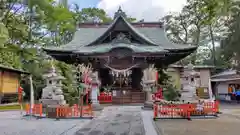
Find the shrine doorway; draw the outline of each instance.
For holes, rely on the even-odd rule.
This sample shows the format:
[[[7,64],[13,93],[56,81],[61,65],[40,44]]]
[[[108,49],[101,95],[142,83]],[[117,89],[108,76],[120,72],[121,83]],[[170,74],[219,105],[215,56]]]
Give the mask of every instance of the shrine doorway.
[[[115,104],[119,104],[138,103],[144,103],[146,98],[145,95],[146,95],[144,91],[142,91],[142,88],[140,83],[141,81],[142,76],[142,72],[140,68],[134,68],[125,72],[115,72],[109,69],[105,68],[100,70],[100,78],[102,83],[102,87],[105,87],[105,91],[107,87],[107,91],[111,92],[112,96],[112,103]]]

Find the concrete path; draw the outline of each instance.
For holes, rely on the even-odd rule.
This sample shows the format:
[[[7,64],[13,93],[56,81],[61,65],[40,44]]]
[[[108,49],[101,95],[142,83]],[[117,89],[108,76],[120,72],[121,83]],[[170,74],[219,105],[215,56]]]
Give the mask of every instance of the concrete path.
[[[101,115],[97,118],[93,120],[87,125],[83,128],[77,131],[75,135],[157,135],[156,132],[154,133],[155,130],[152,125],[151,120],[151,116],[145,116],[149,113],[143,113],[140,111],[142,111],[140,106],[108,106],[110,107],[105,107]],[[148,131],[153,129],[153,132]],[[143,121],[144,118],[144,123]]]

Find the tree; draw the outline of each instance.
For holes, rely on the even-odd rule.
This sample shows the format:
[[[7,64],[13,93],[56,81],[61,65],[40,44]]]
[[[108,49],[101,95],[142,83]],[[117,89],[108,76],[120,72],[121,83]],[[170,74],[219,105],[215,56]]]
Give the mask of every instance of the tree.
[[[92,22],[97,21],[95,22],[109,23],[113,21],[113,18],[109,17],[106,12],[102,9],[96,8],[84,8],[81,10],[80,10],[78,5],[76,4],[75,3],[74,10],[76,12],[77,16],[75,18],[76,22]],[[136,18],[133,18],[129,16],[127,16],[126,19],[131,22],[136,21]]]
[[[71,41],[76,30],[76,27],[79,22],[88,21],[96,17],[100,19],[104,22],[112,21],[112,18],[107,16],[104,10],[95,8],[86,8],[81,10],[76,6],[74,10],[68,8],[65,0],[65,3],[58,4],[55,0],[9,0],[7,1],[0,1],[0,48],[0,64],[3,64],[7,66],[25,70],[30,72],[33,76],[33,83],[35,91],[35,97],[40,97],[42,89],[44,86],[44,81],[42,78],[42,74],[48,70],[50,64],[47,59],[46,55],[41,49],[42,47],[49,46],[58,46],[63,45]],[[73,85],[72,66],[62,62],[55,61],[55,66],[66,79],[63,81],[64,87],[63,85],[64,94],[68,101],[76,94]],[[29,94],[29,85],[25,82],[25,92]],[[134,20],[134,18],[130,18],[128,19]]]
[[[83,8],[79,13],[79,18],[78,18],[79,20],[77,21],[82,22],[93,22],[95,19],[102,22],[108,22],[112,21],[112,18],[108,17],[106,13],[103,9],[93,8]],[[79,9],[79,8],[76,4],[76,9],[80,10]]]
[[[181,13],[177,14],[172,14],[165,17],[163,19],[166,23],[166,28],[168,36],[173,42],[179,43],[190,44],[198,46],[199,48],[197,51],[182,61],[184,63],[189,63],[190,60],[194,64],[201,64],[204,60],[208,59],[212,59],[215,65],[215,44],[219,42],[225,36],[227,31],[226,22],[228,18],[228,9],[231,5],[231,1],[227,0],[200,0],[202,1],[196,0],[188,0],[187,5],[182,9]],[[201,57],[205,59],[200,60],[198,55],[202,56],[204,55],[209,57]],[[207,56],[205,51],[201,50],[209,50]]]
[[[1,1],[1,9],[0,13],[5,13],[1,15],[3,24],[8,31],[9,35],[8,39],[1,48],[0,53],[0,63],[5,65],[11,67],[22,69],[29,71],[33,76],[33,80],[34,88],[36,92],[36,97],[39,97],[42,89],[44,85],[44,80],[42,80],[42,74],[47,70],[49,66],[49,62],[45,60],[46,56],[39,48],[43,46],[50,45],[58,45],[63,44],[71,40],[67,34],[68,33],[74,33],[75,29],[75,22],[74,17],[75,13],[67,9],[61,5],[55,5],[54,0],[30,0],[22,2],[22,0],[12,0],[10,1]],[[63,70],[67,72],[71,72],[68,69],[60,68],[61,72]],[[69,82],[72,80],[64,74],[67,79],[65,80]],[[71,89],[72,88],[69,86],[64,87],[65,91],[69,91],[65,89],[67,88]],[[56,66],[62,67],[63,63]],[[65,85],[72,84],[70,83],[65,83]],[[55,36],[50,37],[51,34]],[[64,66],[68,67],[67,65]]]
[[[231,8],[231,14],[230,19],[227,23],[227,26],[229,26],[228,36],[223,40],[222,39],[221,46],[221,59],[223,59],[229,62],[231,66],[232,67],[238,69],[239,69],[240,65],[239,66],[240,50],[239,46],[240,38],[239,40],[240,32],[239,33],[240,27],[239,23],[240,19],[240,4],[239,2],[235,2],[233,8]]]

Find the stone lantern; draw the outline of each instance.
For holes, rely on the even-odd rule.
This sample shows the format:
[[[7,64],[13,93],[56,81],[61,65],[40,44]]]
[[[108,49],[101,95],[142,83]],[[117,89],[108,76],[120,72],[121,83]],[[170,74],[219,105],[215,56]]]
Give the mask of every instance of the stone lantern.
[[[58,73],[57,73],[55,68],[52,64],[52,68],[51,66],[50,71],[43,75],[43,78],[46,82],[46,86],[42,91],[42,96],[40,100],[40,102],[44,105],[42,106],[55,105],[65,105],[66,103],[65,98],[64,100],[63,92],[61,86],[62,88],[62,80],[65,79],[65,78]]]
[[[91,91],[90,90],[91,94],[91,97],[92,107],[94,111],[100,110],[104,109],[100,106],[98,99],[98,95],[99,91],[100,82],[98,78],[98,73],[96,72],[91,72],[90,76],[90,80],[89,80]]]
[[[184,67],[184,72],[183,89],[181,94],[181,98],[180,99],[186,102],[192,102],[197,100],[198,98],[196,94],[196,88],[200,86],[200,73],[195,71],[194,68],[195,67],[191,64],[189,64],[185,69]]]

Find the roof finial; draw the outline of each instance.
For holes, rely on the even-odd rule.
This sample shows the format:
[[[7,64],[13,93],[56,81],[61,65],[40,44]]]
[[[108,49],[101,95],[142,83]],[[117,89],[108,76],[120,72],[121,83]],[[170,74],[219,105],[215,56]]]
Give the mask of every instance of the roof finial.
[[[115,19],[120,16],[125,17],[126,17],[126,16],[125,12],[123,12],[121,7],[120,5],[118,9],[116,13],[115,11],[114,19]]]
[[[119,6],[118,13],[121,13],[122,11],[121,6]]]

